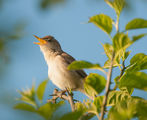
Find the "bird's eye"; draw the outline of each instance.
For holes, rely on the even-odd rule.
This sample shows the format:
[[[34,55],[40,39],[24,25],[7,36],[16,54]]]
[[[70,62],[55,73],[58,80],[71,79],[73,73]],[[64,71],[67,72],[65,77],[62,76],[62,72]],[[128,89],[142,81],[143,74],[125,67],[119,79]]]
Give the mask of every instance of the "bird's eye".
[[[52,42],[52,39],[50,39],[46,41],[51,42]]]

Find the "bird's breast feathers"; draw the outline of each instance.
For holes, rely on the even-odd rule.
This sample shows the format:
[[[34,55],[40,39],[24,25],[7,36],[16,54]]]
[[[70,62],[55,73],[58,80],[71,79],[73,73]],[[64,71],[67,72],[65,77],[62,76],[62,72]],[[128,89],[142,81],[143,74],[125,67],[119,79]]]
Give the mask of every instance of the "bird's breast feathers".
[[[80,85],[84,84],[82,82],[82,78],[74,71],[69,71],[67,68],[67,67],[69,64],[65,62],[62,56],[57,56],[53,59],[55,60],[52,60],[48,61],[48,72],[49,78],[55,85],[61,89],[69,88],[71,89],[75,89],[81,86],[82,87],[84,87]]]

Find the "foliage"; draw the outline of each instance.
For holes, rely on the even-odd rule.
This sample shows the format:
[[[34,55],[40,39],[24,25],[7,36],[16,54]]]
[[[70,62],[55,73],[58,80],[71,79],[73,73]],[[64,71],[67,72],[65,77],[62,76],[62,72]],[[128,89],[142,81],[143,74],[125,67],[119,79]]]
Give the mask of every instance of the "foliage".
[[[31,89],[21,91],[17,91],[21,94],[21,98],[16,99],[22,102],[21,103],[17,103],[14,107],[16,109],[24,110],[27,111],[39,114],[40,115],[46,120],[52,119],[54,113],[58,108],[62,106],[64,102],[62,101],[61,101],[56,104],[54,102],[54,104],[50,102],[44,103],[43,102],[43,98],[45,89],[48,82],[48,80],[43,81],[38,87],[36,91],[34,84]]]
[[[147,117],[147,100],[143,99],[138,96],[133,96],[134,89],[139,89],[147,92],[147,74],[143,71],[147,69],[147,56],[143,53],[139,53],[133,56],[130,61],[130,64],[126,66],[125,62],[131,52],[127,50],[134,43],[147,35],[147,33],[144,33],[130,37],[128,33],[129,30],[136,30],[147,28],[147,20],[140,18],[136,18],[127,23],[124,30],[120,32],[119,25],[119,21],[121,13],[125,5],[125,0],[105,0],[106,3],[115,10],[116,16],[116,22],[109,15],[101,14],[95,15],[89,18],[89,23],[93,23],[95,25],[107,34],[110,39],[112,43],[106,43],[102,44],[103,47],[108,60],[106,60],[104,66],[97,63],[95,64],[85,61],[75,61],[68,66],[68,70],[92,69],[100,70],[106,75],[104,76],[100,75],[96,73],[90,73],[85,79],[84,87],[87,94],[95,99],[91,100],[85,100],[82,102],[76,102],[75,105],[76,111],[67,113],[62,116],[56,119],[63,120],[78,120],[76,119],[86,120],[90,119],[95,116],[102,120],[105,118],[107,120],[130,120],[136,118],[141,120],[145,120]],[[30,89],[26,91],[20,91],[21,96],[22,97],[18,99],[24,102],[16,104],[15,108],[32,112],[36,113],[42,116],[47,120],[52,119],[53,113],[55,111],[63,104],[62,101],[55,104],[49,103],[42,104],[43,97],[47,81],[43,81],[39,86],[37,90],[35,90],[34,86]],[[115,76],[114,82],[115,86],[113,89],[108,89],[113,87],[109,85],[108,79],[112,84],[111,76],[112,70],[117,67],[120,69],[120,74]],[[113,29],[117,29],[115,33],[112,37],[111,33]],[[106,88],[106,93],[104,94],[101,92]],[[37,97],[38,101],[35,101]],[[106,70],[109,69],[109,72]],[[107,115],[104,114],[107,112]]]

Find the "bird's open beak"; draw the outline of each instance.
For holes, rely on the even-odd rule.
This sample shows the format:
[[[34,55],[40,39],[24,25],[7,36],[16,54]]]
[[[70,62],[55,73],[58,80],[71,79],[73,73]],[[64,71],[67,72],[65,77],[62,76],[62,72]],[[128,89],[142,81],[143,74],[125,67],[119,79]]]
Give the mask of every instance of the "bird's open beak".
[[[38,39],[39,42],[34,42],[34,44],[42,45],[47,43],[47,41],[40,38],[35,35],[33,35],[34,37]]]

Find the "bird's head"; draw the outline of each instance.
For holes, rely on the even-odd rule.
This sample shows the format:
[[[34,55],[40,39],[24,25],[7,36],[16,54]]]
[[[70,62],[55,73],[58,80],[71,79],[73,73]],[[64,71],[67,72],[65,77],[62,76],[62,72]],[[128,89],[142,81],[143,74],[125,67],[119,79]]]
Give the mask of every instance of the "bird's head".
[[[41,49],[43,52],[48,51],[56,51],[54,52],[58,51],[62,51],[61,48],[60,44],[59,43],[54,37],[50,36],[46,36],[42,38],[40,38],[34,35],[34,37],[38,39],[39,42],[35,42],[33,43],[39,45]]]

